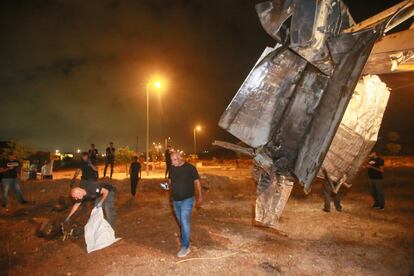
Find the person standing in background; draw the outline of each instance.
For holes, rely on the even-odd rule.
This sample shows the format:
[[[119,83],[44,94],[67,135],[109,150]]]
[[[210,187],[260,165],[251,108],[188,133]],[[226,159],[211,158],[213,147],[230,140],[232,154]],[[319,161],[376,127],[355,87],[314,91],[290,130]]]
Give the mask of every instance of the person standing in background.
[[[106,174],[108,165],[110,165],[110,179],[112,179],[114,162],[115,158],[115,149],[113,146],[113,142],[110,142],[108,147],[106,149],[106,155],[104,173],[104,177],[106,177]]]
[[[371,186],[371,191],[374,202],[372,207],[380,210],[384,210],[385,206],[384,194],[383,190],[383,186],[384,160],[379,156],[377,152],[374,151],[370,154],[370,158],[366,166],[368,169],[368,176],[370,180]]]
[[[3,191],[2,200],[2,207],[6,208],[8,201],[8,193],[11,186],[14,189],[15,195],[17,199],[20,204],[25,204],[28,202],[24,198],[21,190],[19,177],[20,178],[21,167],[20,163],[16,158],[16,156],[12,153],[10,153],[7,160],[1,164],[0,171],[2,175],[2,193]]]
[[[138,161],[138,157],[136,156],[135,155],[134,160],[130,165],[129,174],[130,174],[131,188],[131,195],[134,196],[136,195],[136,191],[139,179],[141,179],[141,165]]]
[[[165,161],[166,165],[165,178],[167,178],[168,177],[171,165],[171,148],[168,144],[166,151],[165,152]]]
[[[53,168],[53,162],[48,161],[46,160],[41,168],[41,179],[53,179],[53,172],[52,174]]]
[[[94,166],[97,167],[98,155],[98,151],[95,147],[95,144],[92,143],[90,146],[90,149],[88,151],[89,159]],[[99,176],[99,172],[97,171],[96,171],[96,178],[97,180]]]

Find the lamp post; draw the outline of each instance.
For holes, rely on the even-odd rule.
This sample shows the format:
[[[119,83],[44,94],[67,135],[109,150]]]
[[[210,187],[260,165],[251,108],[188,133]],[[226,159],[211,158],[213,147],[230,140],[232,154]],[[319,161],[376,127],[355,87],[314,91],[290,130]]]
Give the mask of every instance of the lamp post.
[[[161,83],[158,81],[154,82],[148,82],[146,86],[147,102],[146,107],[147,114],[146,131],[146,175],[149,176],[149,95],[150,89],[153,85],[155,88],[159,88],[161,87]]]
[[[198,153],[197,152],[197,142],[196,135],[197,131],[201,131],[201,125],[200,127],[199,125],[195,127],[193,131],[194,143],[194,154]]]

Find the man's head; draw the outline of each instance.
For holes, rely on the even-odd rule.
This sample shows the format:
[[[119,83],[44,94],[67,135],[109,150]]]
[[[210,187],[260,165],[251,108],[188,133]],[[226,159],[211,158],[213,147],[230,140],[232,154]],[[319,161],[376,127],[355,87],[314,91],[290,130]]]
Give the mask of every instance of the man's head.
[[[72,197],[77,200],[84,199],[82,198],[86,195],[86,191],[84,189],[77,187],[75,187],[71,189],[71,197]]]
[[[133,159],[136,163],[138,161],[138,157],[136,156],[134,156]]]
[[[378,153],[376,151],[372,151],[369,156],[369,157],[374,158],[378,157]]]
[[[113,147],[113,142],[110,142],[109,145],[111,147]]]
[[[48,159],[47,161],[46,159],[44,162],[45,165],[48,165],[49,163]]]
[[[88,152],[83,152],[81,155],[82,160],[86,162],[87,160],[88,162],[89,156]]]
[[[92,143],[90,146],[92,150],[93,149],[95,148],[95,144]]]
[[[171,162],[173,166],[178,167],[184,164],[184,162],[182,156],[179,152],[173,152],[171,155]]]

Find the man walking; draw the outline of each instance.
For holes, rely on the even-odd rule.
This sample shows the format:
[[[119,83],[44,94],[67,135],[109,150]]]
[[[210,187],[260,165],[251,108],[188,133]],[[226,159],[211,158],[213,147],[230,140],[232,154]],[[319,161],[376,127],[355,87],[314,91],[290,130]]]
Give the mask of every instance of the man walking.
[[[384,164],[384,160],[379,156],[377,152],[373,151],[370,155],[369,161],[366,167],[368,168],[368,176],[370,180],[371,186],[371,191],[374,202],[372,207],[377,209],[384,210],[385,206],[384,194],[383,189],[383,180]]]
[[[106,155],[104,173],[104,177],[106,177],[106,174],[108,165],[110,165],[110,179],[112,179],[114,162],[115,158],[115,149],[113,146],[113,142],[110,142],[108,147],[106,149]]]
[[[130,174],[131,188],[131,195],[134,196],[136,195],[136,191],[139,179],[141,179],[141,165],[138,161],[138,157],[136,156],[135,155],[134,160],[130,165],[129,174]]]
[[[17,199],[20,204],[25,204],[28,202],[24,198],[21,190],[19,178],[20,176],[20,162],[16,158],[16,156],[12,153],[10,153],[7,160],[1,164],[0,171],[2,174],[2,193],[3,191],[2,200],[2,207],[6,208],[8,201],[8,193],[11,186],[14,189],[15,195]]]
[[[171,192],[175,214],[181,229],[181,248],[176,257],[184,257],[190,253],[190,219],[195,197],[195,190],[197,190],[198,199],[197,200],[197,205],[201,207],[202,201],[202,196],[200,178],[196,168],[192,165],[183,161],[182,156],[177,152],[172,152],[171,157],[172,165],[169,174],[169,183],[171,187]]]
[[[169,170],[171,166],[171,148],[168,144],[166,151],[165,152],[165,161],[166,165],[165,178],[167,178],[169,174]]]

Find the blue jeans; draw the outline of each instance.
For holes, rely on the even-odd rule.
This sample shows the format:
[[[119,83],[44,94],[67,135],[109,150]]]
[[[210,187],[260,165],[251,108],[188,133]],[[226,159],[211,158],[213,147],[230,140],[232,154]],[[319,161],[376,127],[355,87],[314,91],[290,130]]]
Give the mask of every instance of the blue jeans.
[[[178,221],[181,229],[181,247],[184,248],[189,248],[190,244],[190,219],[194,201],[194,197],[193,197],[180,201],[173,201],[173,207]]]
[[[8,193],[11,185],[12,188],[13,187],[16,197],[19,203],[21,203],[21,204],[26,202],[24,198],[20,187],[20,183],[18,179],[14,178],[3,178],[2,181],[2,189],[3,193],[2,198],[2,202],[3,206],[6,206],[8,201]]]

